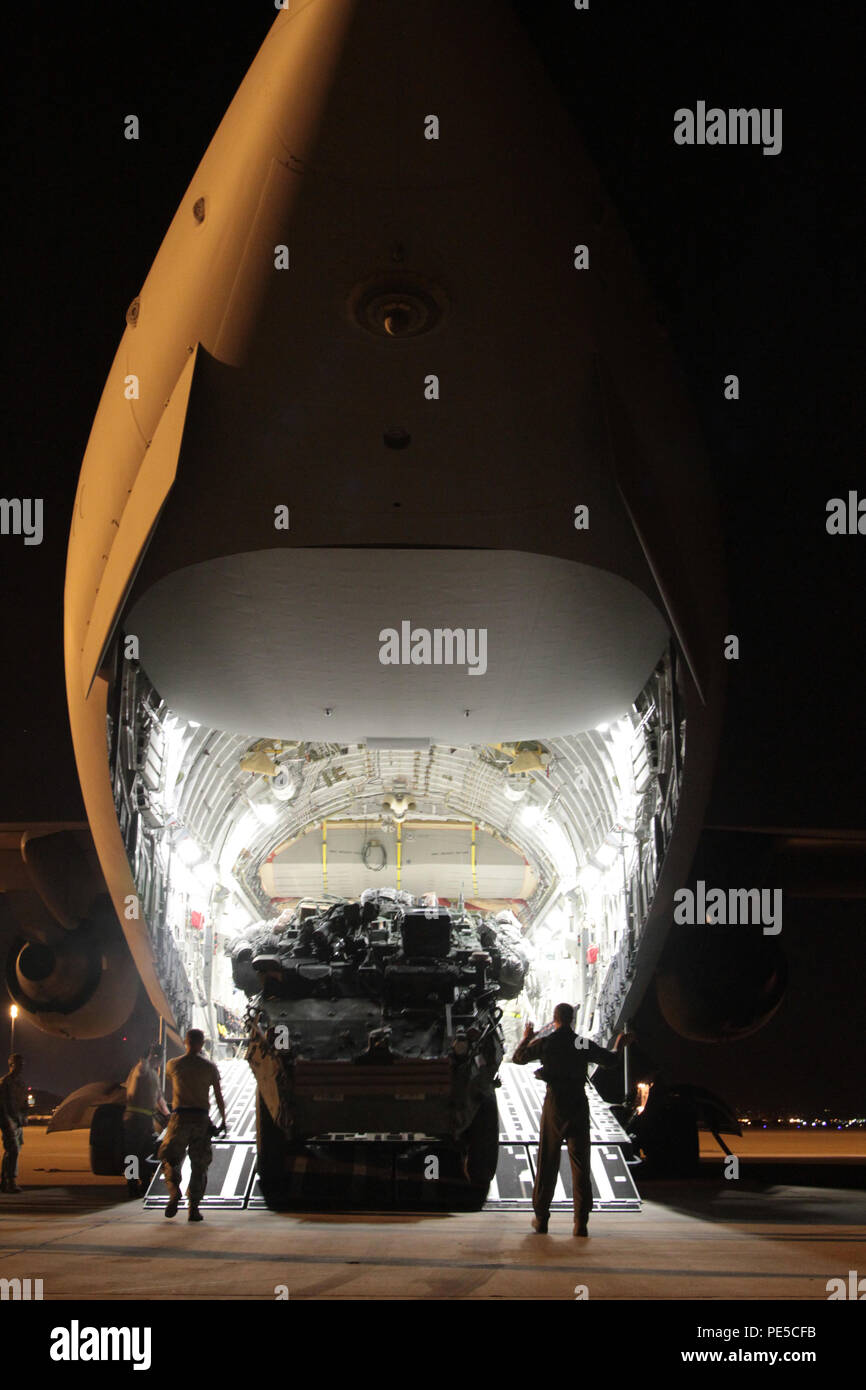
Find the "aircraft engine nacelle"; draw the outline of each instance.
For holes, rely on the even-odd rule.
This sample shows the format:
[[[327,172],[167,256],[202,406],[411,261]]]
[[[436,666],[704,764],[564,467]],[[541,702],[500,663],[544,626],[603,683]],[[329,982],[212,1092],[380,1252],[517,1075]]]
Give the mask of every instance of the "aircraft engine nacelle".
[[[135,1005],[139,977],[108,898],[77,929],[49,942],[41,940],[16,941],[7,960],[6,982],[9,993],[23,1014],[42,1031],[66,1038],[87,1039],[108,1035],[124,1023]]]
[[[47,834],[25,833],[20,840],[17,875],[5,864],[5,889],[0,896],[4,926],[13,942],[6,961],[6,984],[11,997],[22,1013],[42,1031],[66,1038],[87,1039],[108,1035],[127,1021],[137,999],[139,977],[101,873],[88,829],[72,827]]]
[[[656,990],[660,1011],[672,1029],[683,1037],[704,1042],[734,1041],[761,1029],[780,1006],[786,990],[788,972],[786,959],[778,942],[754,925],[674,925],[669,935],[663,959],[656,974]]]

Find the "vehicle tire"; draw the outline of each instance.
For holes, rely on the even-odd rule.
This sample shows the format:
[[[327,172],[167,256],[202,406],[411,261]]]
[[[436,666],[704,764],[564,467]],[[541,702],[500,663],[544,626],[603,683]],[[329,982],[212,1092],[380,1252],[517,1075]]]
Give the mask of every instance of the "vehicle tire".
[[[481,1203],[486,1197],[488,1188],[496,1172],[499,1155],[499,1120],[496,1093],[483,1096],[478,1109],[466,1133],[465,1173],[473,1192],[480,1195]]]
[[[287,1180],[287,1161],[289,1146],[286,1137],[274,1121],[260,1092],[257,1088],[256,1099],[256,1135],[257,1169],[261,1191],[268,1205],[277,1204],[285,1192]]]

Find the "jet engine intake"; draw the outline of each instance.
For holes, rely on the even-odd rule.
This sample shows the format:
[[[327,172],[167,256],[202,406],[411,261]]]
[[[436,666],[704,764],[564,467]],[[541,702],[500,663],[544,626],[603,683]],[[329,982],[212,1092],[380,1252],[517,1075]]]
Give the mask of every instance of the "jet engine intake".
[[[7,958],[6,983],[11,997],[25,1016],[42,1031],[61,1037],[83,1039],[105,1036],[121,1026],[133,1011],[138,989],[138,974],[107,895],[94,906],[89,917],[78,928],[48,942],[18,937]]]

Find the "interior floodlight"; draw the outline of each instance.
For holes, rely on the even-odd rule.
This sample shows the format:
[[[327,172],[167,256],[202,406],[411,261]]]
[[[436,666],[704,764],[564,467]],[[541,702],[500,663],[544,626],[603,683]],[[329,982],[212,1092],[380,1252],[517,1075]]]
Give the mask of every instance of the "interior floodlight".
[[[528,784],[519,780],[514,782],[506,781],[503,787],[503,792],[506,798],[512,801],[516,802],[522,799],[527,793],[529,789]]]

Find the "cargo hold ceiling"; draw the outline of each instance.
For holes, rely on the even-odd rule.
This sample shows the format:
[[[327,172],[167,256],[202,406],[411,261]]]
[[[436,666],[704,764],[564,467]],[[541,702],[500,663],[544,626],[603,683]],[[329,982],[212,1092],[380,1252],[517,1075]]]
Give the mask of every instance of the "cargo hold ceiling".
[[[657,608],[630,581],[602,569],[545,555],[486,550],[370,550],[327,549],[257,551],[192,565],[163,578],[144,594],[129,616],[128,629],[138,634],[143,665],[171,709],[186,718],[229,732],[256,730],[266,737],[360,742],[370,738],[426,737],[437,741],[480,742],[570,735],[612,720],[627,709],[664,649],[669,632]],[[384,633],[395,633],[390,657]],[[444,647],[437,646],[436,633],[448,633]]]
[[[184,827],[218,868],[224,883],[239,875],[249,884],[258,880],[263,865],[324,821],[339,832],[341,821],[367,822],[370,837],[383,839],[379,826],[384,822],[392,832],[385,839],[389,867],[366,875],[371,882],[396,882],[396,825],[393,807],[411,799],[414,809],[405,811],[400,835],[412,835],[417,821],[450,823],[461,821],[468,896],[500,896],[486,874],[498,863],[511,866],[500,884],[502,898],[522,897],[529,882],[517,868],[516,855],[523,855],[539,888],[573,886],[575,872],[617,822],[626,770],[622,763],[632,727],[628,719],[613,727],[534,745],[541,753],[522,756],[532,769],[509,775],[513,755],[487,746],[437,745],[415,750],[374,750],[362,745],[298,743],[277,750],[282,785],[259,773],[243,770],[251,745],[250,738],[192,726],[172,715],[165,721],[167,819]],[[479,828],[477,862],[483,877],[472,879],[468,832],[472,822]],[[267,880],[266,896],[281,896],[271,881]],[[422,890],[443,891],[433,878]],[[329,880],[328,891],[342,892],[341,885]],[[313,886],[321,892],[320,875]]]

